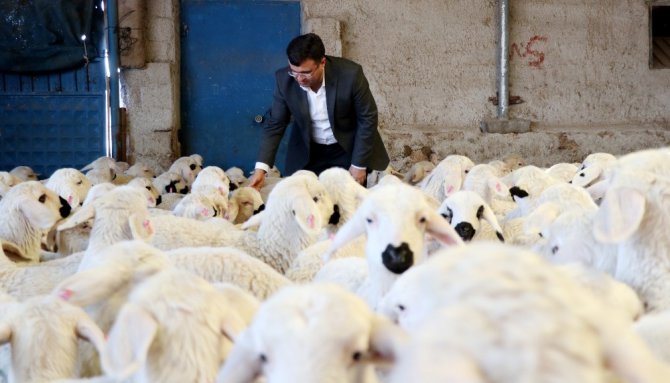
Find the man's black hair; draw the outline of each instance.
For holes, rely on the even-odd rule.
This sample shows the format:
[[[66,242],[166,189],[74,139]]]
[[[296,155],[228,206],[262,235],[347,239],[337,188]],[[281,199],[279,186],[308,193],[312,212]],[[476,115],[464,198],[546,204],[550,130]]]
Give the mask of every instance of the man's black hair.
[[[302,64],[305,60],[310,59],[314,60],[318,64],[325,55],[325,47],[320,37],[313,33],[308,33],[294,38],[288,45],[286,51],[289,61],[293,65],[298,66]]]

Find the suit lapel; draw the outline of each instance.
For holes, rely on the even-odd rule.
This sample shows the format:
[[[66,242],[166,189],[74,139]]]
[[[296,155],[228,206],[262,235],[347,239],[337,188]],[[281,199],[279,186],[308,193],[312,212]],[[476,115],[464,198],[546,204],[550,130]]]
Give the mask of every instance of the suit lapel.
[[[305,91],[300,87],[298,83],[294,80],[290,88],[293,94],[291,99],[297,100],[298,104],[298,115],[294,117],[299,121],[299,125],[301,129],[301,133],[306,144],[309,146],[311,139],[310,140],[311,118],[309,112],[309,105],[307,95]]]
[[[332,61],[328,57],[326,64],[325,75],[326,95],[328,115],[330,124],[334,134],[335,134],[334,113],[335,102],[336,98],[337,82],[337,74]]]

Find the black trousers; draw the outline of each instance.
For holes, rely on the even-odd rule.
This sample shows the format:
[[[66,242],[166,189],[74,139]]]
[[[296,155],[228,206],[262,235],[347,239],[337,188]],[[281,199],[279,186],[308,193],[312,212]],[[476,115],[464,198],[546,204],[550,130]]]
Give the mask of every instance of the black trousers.
[[[319,144],[312,142],[310,148],[310,158],[308,163],[303,169],[312,171],[318,175],[325,170],[332,167],[340,167],[348,170],[351,164],[351,160],[348,154],[338,143],[327,145]]]

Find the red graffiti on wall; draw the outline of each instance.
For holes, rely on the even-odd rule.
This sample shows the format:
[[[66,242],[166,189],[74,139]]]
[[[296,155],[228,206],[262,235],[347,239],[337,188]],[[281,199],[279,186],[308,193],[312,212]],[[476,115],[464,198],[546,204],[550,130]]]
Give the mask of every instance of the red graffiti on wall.
[[[525,58],[531,56],[535,59],[528,61],[528,66],[536,68],[541,68],[545,58],[545,53],[541,51],[532,49],[535,43],[540,42],[545,42],[549,39],[547,37],[535,35],[531,38],[525,44],[523,43],[518,44],[514,43],[511,45],[510,60],[517,54],[520,58]]]

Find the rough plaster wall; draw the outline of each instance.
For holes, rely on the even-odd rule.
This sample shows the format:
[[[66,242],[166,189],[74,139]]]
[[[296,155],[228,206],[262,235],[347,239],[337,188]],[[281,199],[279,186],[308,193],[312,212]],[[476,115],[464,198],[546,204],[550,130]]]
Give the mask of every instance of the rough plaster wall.
[[[302,0],[306,18],[326,17],[340,20],[342,25],[343,55],[363,65],[379,106],[381,128],[396,167],[405,168],[404,156],[412,155],[415,159],[422,148],[428,147],[442,156],[453,153],[465,154],[480,162],[501,157],[513,152],[522,154],[529,162],[543,166],[562,161],[579,161],[591,151],[608,151],[616,154],[670,144],[670,73],[666,70],[650,70],[648,64],[648,15],[645,0],[564,1],[518,0],[511,2],[511,94],[521,96],[525,103],[511,106],[509,116],[533,120],[533,132],[520,135],[481,134],[478,129],[480,119],[495,116],[495,107],[486,100],[495,94],[496,0],[389,0],[382,2],[371,0],[344,0],[337,2]]]
[[[179,102],[179,69],[178,52],[179,36],[177,32],[179,16],[179,0],[146,0],[147,10],[146,30],[147,66],[143,69],[124,69],[121,74],[123,101],[127,109],[130,140],[129,160],[131,163],[142,162],[158,171],[166,170],[180,151],[176,136],[180,125]]]

